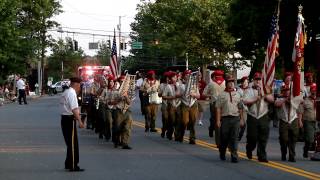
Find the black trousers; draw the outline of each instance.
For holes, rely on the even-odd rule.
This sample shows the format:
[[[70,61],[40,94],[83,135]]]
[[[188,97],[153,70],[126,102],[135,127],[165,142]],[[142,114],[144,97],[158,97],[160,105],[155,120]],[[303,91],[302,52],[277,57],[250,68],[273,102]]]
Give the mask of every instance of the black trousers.
[[[78,141],[76,124],[76,120],[75,120],[73,115],[62,115],[61,118],[61,126],[65,142],[67,146],[67,153],[65,161],[65,168],[69,169],[73,169],[77,167],[79,162],[79,152]]]
[[[18,101],[19,99],[19,104],[22,104],[21,98],[23,98],[24,104],[27,104],[26,98],[26,94],[24,89],[19,89],[19,94]]]

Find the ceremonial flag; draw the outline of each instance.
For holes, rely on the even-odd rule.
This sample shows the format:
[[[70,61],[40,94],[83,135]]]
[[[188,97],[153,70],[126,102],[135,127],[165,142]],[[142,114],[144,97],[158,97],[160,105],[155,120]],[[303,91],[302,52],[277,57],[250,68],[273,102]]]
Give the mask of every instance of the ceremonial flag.
[[[119,64],[117,58],[117,52],[116,41],[115,32],[114,30],[114,35],[113,40],[111,52],[110,63],[112,75],[116,78],[118,77],[119,68],[118,70],[118,68]]]
[[[277,10],[277,12],[273,15],[271,23],[271,26],[269,35],[268,42],[264,64],[262,72],[262,86],[263,92],[262,90],[262,95],[266,94],[266,86],[272,87],[274,79],[275,71],[275,59],[278,55],[279,28],[278,24],[279,16],[279,8],[280,4],[279,3]]]
[[[293,97],[298,96],[299,96],[302,89],[304,85],[304,44],[306,43],[306,39],[304,27],[304,19],[301,12],[302,12],[302,7],[300,4],[299,8],[298,19],[298,24],[296,33],[294,41],[294,44],[292,56],[292,60],[294,63],[293,82]]]

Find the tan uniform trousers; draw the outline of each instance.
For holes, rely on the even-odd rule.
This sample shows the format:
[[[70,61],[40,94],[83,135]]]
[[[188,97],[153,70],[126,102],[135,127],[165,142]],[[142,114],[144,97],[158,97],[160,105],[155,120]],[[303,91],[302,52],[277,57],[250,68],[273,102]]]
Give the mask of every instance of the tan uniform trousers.
[[[149,127],[151,130],[155,129],[155,125],[156,117],[158,110],[158,104],[150,104],[146,106],[146,111],[145,126],[146,130],[149,130]]]
[[[169,115],[168,110],[168,106],[166,104],[162,103],[161,107],[162,117],[162,128],[161,137],[164,137],[166,132],[168,129],[168,117]]]
[[[189,140],[195,140],[195,125],[198,114],[198,103],[194,103],[191,107],[187,106],[186,105],[182,103],[181,106],[181,117],[177,123],[178,123],[178,140],[182,141],[184,136],[185,132],[186,129],[190,130],[190,133]]]
[[[128,145],[131,132],[132,121],[131,112],[132,111],[128,110],[124,113],[119,109],[117,109],[116,112],[116,119],[114,125],[115,134],[118,142],[120,142],[124,145]]]
[[[177,120],[180,119],[181,115],[180,106],[176,107],[171,105],[172,104],[168,104],[167,106],[168,112],[168,120],[166,126],[167,126],[167,130],[166,135],[169,140],[173,139],[172,138],[173,132],[175,136],[176,139],[178,135],[177,132]]]

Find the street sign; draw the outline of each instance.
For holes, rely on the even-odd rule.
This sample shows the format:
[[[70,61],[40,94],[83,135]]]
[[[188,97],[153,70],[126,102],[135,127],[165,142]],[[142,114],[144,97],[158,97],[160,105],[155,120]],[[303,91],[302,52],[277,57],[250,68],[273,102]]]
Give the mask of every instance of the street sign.
[[[89,50],[94,49],[98,49],[98,43],[91,42],[93,43],[89,43]]]
[[[143,43],[141,42],[135,41],[137,42],[132,42],[131,47],[133,49],[142,49]]]

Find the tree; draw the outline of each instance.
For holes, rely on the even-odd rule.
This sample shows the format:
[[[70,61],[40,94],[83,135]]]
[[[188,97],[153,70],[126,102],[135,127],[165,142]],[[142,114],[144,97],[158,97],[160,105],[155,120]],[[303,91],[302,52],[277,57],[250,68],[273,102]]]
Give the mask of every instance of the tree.
[[[71,38],[66,38],[64,42],[61,38],[57,43],[53,44],[52,49],[52,53],[48,58],[48,76],[49,76],[53,77],[56,81],[62,79],[62,75],[64,78],[69,78],[73,76],[77,76],[77,70],[80,65],[81,67],[81,61],[84,55],[84,53],[82,49],[75,51],[68,46],[72,40]],[[62,62],[63,64],[63,73],[62,70]]]
[[[195,66],[199,66],[217,61],[223,64],[223,60],[226,60],[228,52],[233,51],[235,39],[227,32],[227,25],[225,22],[228,12],[230,0],[208,0],[204,1],[194,0],[180,0],[176,1],[162,0],[154,3],[143,1],[138,7],[138,12],[135,18],[135,22],[131,24],[132,29],[131,38],[135,41],[139,41],[143,42],[143,50],[131,50],[140,66],[161,68],[165,65],[171,64],[172,61],[185,61],[185,57],[187,52],[191,64]]]
[[[103,41],[99,43],[99,48],[96,56],[98,59],[101,65],[110,65],[110,62],[111,50],[108,43],[109,42]]]

